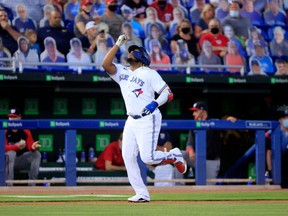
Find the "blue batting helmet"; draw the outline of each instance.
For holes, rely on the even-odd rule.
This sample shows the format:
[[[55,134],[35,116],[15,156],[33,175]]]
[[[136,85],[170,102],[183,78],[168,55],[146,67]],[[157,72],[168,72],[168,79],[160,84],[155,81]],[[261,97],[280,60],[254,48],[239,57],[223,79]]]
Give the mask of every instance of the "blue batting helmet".
[[[151,61],[149,55],[144,47],[140,47],[136,45],[131,45],[128,49],[129,54],[131,52],[134,57],[145,65],[149,66]],[[139,51],[135,50],[137,49],[141,50]]]

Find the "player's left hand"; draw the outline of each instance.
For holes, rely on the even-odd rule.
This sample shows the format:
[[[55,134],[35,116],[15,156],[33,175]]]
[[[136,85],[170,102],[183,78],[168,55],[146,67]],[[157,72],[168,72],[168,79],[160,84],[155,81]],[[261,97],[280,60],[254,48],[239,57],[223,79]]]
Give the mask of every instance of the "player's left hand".
[[[158,106],[158,103],[155,101],[153,101],[147,105],[145,105],[147,106],[143,109],[142,114],[143,117],[152,113],[153,113]]]

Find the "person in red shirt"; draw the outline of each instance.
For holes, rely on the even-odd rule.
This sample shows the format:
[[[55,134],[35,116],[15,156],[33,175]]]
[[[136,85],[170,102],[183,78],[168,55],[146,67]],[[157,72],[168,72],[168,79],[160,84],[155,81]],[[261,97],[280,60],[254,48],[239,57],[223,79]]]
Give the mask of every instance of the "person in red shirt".
[[[39,141],[34,141],[31,131],[27,129],[7,129],[5,132],[5,146],[6,168],[6,180],[14,180],[14,170],[18,171],[19,170],[29,170],[29,180],[36,180],[38,177],[39,170],[41,159],[41,155],[38,150],[40,146]],[[9,120],[22,120],[22,114],[18,108],[12,108],[8,114]],[[29,186],[35,186],[35,183],[29,183]],[[12,186],[14,183],[7,183],[8,186]]]
[[[126,170],[124,163],[124,161],[122,155],[122,140],[123,134],[121,133],[117,141],[112,142],[106,146],[106,147],[102,153],[100,155],[94,164],[97,169],[104,170],[111,170],[109,171],[116,170]]]
[[[203,41],[207,40],[212,44],[213,52],[217,55],[221,57],[224,57],[227,51],[227,45],[229,41],[229,40],[222,32],[220,21],[216,18],[214,18],[210,20],[208,26],[209,31],[206,33],[202,34],[199,40],[199,47],[203,47],[202,46]]]
[[[166,0],[157,0],[155,1],[148,6],[156,9],[158,17],[158,19],[166,24],[166,27],[169,27],[170,22],[173,21],[173,7],[171,3],[170,3]]]

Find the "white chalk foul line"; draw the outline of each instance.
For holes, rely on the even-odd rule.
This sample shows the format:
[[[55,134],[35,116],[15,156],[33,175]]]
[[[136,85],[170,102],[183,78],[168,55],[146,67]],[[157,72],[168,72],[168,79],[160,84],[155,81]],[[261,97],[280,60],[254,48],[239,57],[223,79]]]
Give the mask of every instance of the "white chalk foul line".
[[[36,195],[0,195],[0,198],[42,198],[46,199],[53,198],[69,198],[86,197],[94,197],[117,198],[130,197],[127,195],[116,195],[94,194],[84,195],[78,194],[80,195],[38,195],[40,196]]]

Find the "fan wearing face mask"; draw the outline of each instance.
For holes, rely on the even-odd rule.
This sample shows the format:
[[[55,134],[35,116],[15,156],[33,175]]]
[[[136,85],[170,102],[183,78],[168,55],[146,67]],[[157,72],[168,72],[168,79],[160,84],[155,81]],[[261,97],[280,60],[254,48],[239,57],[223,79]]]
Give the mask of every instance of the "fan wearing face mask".
[[[122,30],[121,27],[125,20],[124,19],[121,15],[117,13],[117,11],[119,8],[118,0],[105,0],[106,5],[106,9],[107,8],[105,12],[100,18],[100,22],[102,22],[106,23],[109,27],[109,32],[112,37],[113,37],[114,41],[117,41],[118,37]]]
[[[235,0],[231,1],[230,0],[229,9],[229,15],[222,20],[222,26],[229,25],[231,25],[235,31],[235,35],[238,37],[242,37],[241,38],[244,42],[249,36],[249,34],[248,29],[252,26],[252,22],[247,18],[242,16],[240,13],[242,6],[242,4]]]
[[[227,45],[229,41],[229,40],[222,32],[222,30],[220,22],[217,18],[214,18],[209,21],[208,28],[209,31],[201,36],[199,40],[199,46],[202,47],[202,43],[206,40],[210,42],[212,45],[213,52],[218,56],[220,57],[224,57],[227,51]]]
[[[170,41],[171,52],[174,53],[178,52],[177,51],[177,41],[181,39],[185,41],[186,43],[190,54],[192,54],[195,58],[198,57],[199,53],[199,47],[197,47],[197,40],[194,35],[192,26],[188,19],[183,18],[178,24],[176,28],[176,32],[172,37]]]

